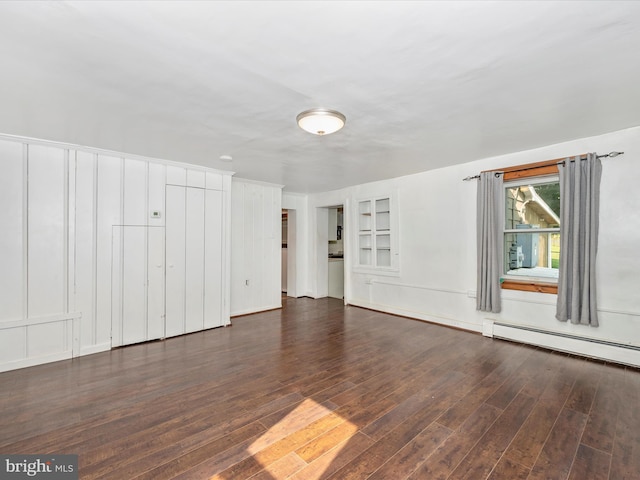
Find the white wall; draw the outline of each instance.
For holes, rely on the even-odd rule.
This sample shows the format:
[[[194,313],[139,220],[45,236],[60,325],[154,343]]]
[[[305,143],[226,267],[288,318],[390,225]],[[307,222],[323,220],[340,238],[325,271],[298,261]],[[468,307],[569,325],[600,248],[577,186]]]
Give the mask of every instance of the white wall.
[[[394,194],[398,205],[399,274],[395,276],[355,273],[348,259],[354,255],[354,232],[344,234],[350,240],[345,247],[345,269],[351,269],[347,287],[348,303],[480,332],[493,333],[493,322],[499,322],[622,344],[640,345],[639,329],[640,323],[640,264],[640,197],[637,181],[640,173],[640,127],[602,135],[398,178],[310,196],[308,209],[310,258],[313,263],[318,246],[314,239],[316,207],[350,201],[353,206],[357,199],[372,196]],[[598,269],[598,304],[600,327],[594,328],[558,322],[555,318],[556,295],[502,290],[503,310],[500,314],[479,313],[475,309],[476,271],[476,183],[461,179],[487,169],[529,163],[594,151],[603,154],[614,150],[625,151],[625,155],[603,161]],[[631,351],[620,353],[593,343],[556,337],[551,340],[553,348],[640,365],[638,352]],[[311,265],[306,274],[313,296],[319,291],[316,266]],[[546,341],[526,332],[519,340],[540,343]]]
[[[155,227],[164,228],[165,192],[169,172],[186,186],[196,182],[202,188],[224,191],[223,214],[228,223],[231,181],[229,173],[122,154],[31,139],[0,136],[0,265],[0,371],[106,350],[112,347],[112,276],[113,228],[118,225]],[[228,254],[219,270],[228,277],[224,284],[225,305],[222,315],[229,317]],[[162,316],[164,308],[140,303],[151,316]],[[225,250],[229,242],[229,228],[225,226],[222,243]],[[159,218],[150,216],[152,210],[161,211]]]
[[[241,315],[281,307],[281,270],[282,218],[282,187],[278,185],[268,184],[234,178],[232,183],[231,242],[231,315]]]

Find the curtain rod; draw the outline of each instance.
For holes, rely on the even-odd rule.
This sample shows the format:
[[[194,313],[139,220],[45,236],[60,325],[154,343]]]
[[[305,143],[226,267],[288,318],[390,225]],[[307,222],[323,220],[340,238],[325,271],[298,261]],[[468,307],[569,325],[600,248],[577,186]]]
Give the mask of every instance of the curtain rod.
[[[508,173],[523,171],[540,168],[542,166],[541,163],[547,164],[551,164],[555,163],[559,165],[564,165],[566,158],[572,158],[570,157],[563,158],[559,158],[551,160],[544,162],[538,162],[535,166],[525,167],[517,169],[510,169]],[[613,158],[619,155],[625,154],[622,152],[613,151],[607,154],[597,155],[596,158],[604,158],[609,157]],[[475,175],[466,177],[461,180],[467,181],[480,178],[480,174]],[[579,155],[580,160],[585,160],[587,157],[587,153]],[[503,169],[498,169],[496,170],[488,170],[491,171],[500,171]]]

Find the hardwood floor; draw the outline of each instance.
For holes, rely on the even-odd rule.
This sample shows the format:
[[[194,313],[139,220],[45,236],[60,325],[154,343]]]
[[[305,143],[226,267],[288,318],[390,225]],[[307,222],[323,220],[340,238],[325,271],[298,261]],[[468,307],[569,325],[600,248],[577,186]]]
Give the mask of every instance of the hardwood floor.
[[[238,318],[229,327],[0,374],[0,453],[78,453],[81,479],[289,479],[376,480],[491,479],[525,480],[552,479],[640,479],[640,373],[634,369],[591,361],[354,307],[344,308],[339,300],[286,299],[284,309]]]

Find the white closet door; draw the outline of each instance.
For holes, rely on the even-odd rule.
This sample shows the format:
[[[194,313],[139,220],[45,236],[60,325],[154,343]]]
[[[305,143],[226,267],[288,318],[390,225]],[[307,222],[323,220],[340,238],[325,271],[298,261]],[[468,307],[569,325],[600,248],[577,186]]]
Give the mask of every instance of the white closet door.
[[[222,192],[215,190],[205,190],[205,270],[204,317],[204,328],[212,328],[224,325],[222,314],[223,306],[222,293],[223,289],[222,236]]]
[[[165,270],[164,266],[165,254],[165,248],[164,244],[165,236],[165,229],[162,227],[148,227],[147,277],[148,281],[147,288],[147,340],[163,338],[165,335]]]
[[[198,188],[192,188],[186,187],[186,236],[185,241],[186,247],[185,258],[186,262],[185,283],[186,296],[185,315],[186,332],[202,331],[204,327],[204,276],[205,264],[204,260],[205,248],[205,190]]]
[[[181,186],[167,185],[166,190],[166,217],[165,221],[166,229],[166,294],[165,301],[166,307],[165,336],[170,337],[185,333],[185,235],[185,226],[186,188]]]
[[[136,226],[126,226],[122,228],[124,240],[122,250],[123,254],[122,273],[122,344],[125,345],[147,341],[146,282],[147,273],[146,250],[146,227]]]
[[[134,226],[114,226],[113,232],[112,299],[112,346],[122,346],[157,339],[164,337],[164,229],[160,227]]]

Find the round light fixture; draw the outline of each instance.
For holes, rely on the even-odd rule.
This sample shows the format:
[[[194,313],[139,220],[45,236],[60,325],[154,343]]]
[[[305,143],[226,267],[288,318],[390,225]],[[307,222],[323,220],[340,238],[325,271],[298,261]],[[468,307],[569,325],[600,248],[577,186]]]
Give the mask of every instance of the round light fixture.
[[[325,135],[333,133],[341,129],[346,124],[346,117],[338,111],[317,108],[301,112],[296,119],[298,124],[303,130],[316,135]]]

